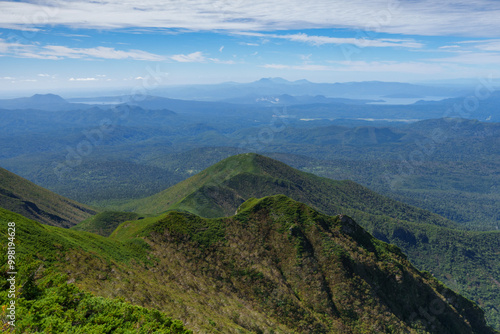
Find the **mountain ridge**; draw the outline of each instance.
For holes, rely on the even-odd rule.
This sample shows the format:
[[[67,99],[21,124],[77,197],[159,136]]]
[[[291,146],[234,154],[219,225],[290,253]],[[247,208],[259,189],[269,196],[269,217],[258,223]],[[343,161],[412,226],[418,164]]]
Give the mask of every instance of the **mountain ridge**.
[[[225,284],[233,284],[236,291],[247,291],[249,286],[270,299],[260,306],[274,318],[278,317],[292,331],[321,333],[343,331],[357,333],[363,330],[371,332],[388,332],[383,320],[375,325],[360,325],[354,329],[356,321],[348,323],[344,317],[350,318],[354,314],[365,314],[366,319],[373,317],[369,311],[353,308],[351,313],[345,311],[350,307],[349,294],[360,298],[354,286],[365,286],[365,294],[374,298],[388,298],[386,287],[382,285],[382,276],[380,283],[371,282],[369,286],[364,285],[368,277],[377,277],[376,270],[370,266],[365,267],[360,263],[354,265],[342,255],[347,246],[344,236],[353,241],[361,248],[358,260],[363,262],[361,253],[367,252],[379,258],[397,256],[399,260],[404,262],[406,258],[397,248],[376,240],[350,218],[346,216],[328,217],[305,205],[282,195],[278,195],[257,199],[250,199],[243,204],[236,215],[228,218],[201,219],[189,213],[169,212],[156,219],[124,223],[117,228],[111,238],[116,239],[147,235],[158,255],[167,258],[164,248],[177,249],[199,259],[202,267],[209,277],[219,280],[218,288],[224,289]],[[387,319],[392,318],[389,314],[397,309],[401,312],[397,317],[401,323],[392,328],[396,332],[402,332],[406,318],[403,314],[408,311],[409,318],[422,318],[416,311],[409,311],[413,302],[404,295],[403,290],[391,291],[400,297],[397,303],[389,302],[380,309],[373,304],[375,313],[380,315],[387,311]],[[390,285],[394,282],[413,284],[401,266],[400,271],[384,282]],[[338,283],[349,277],[359,277],[360,282],[339,286],[332,283],[333,275]],[[440,328],[441,333],[469,332],[464,328]],[[297,308],[305,310],[292,321],[286,313],[286,309],[295,314]],[[334,321],[328,325],[322,320],[326,316],[344,319],[340,322]],[[284,297],[285,291],[293,287],[293,297]],[[224,269],[228,264],[233,271],[231,275],[224,274]],[[291,287],[280,286],[283,279],[291,283]],[[434,287],[443,294],[443,287],[438,284]],[[226,254],[230,259],[222,260],[219,254]],[[351,272],[345,276],[335,276],[344,271]],[[429,283],[433,278],[423,275],[424,280]],[[272,294],[273,289],[279,290],[277,296]],[[428,329],[424,319],[422,329]],[[189,250],[190,243],[196,250]],[[237,257],[241,257],[246,260],[242,262]],[[462,308],[455,304],[457,310]],[[270,290],[269,286],[276,286]]]
[[[0,168],[0,206],[11,211],[21,214],[27,217],[41,222],[50,225],[65,227],[70,227],[97,213],[97,211],[87,206],[54,193],[31,182],[5,169]]]
[[[487,310],[488,319],[493,322],[498,321],[498,312],[496,307],[500,290],[492,280],[500,274],[500,263],[494,254],[500,246],[500,232],[496,231],[484,233],[463,231],[459,226],[437,215],[381,196],[351,181],[337,181],[298,171],[272,159],[249,153],[227,158],[190,178],[153,196],[131,202],[127,205],[121,207],[122,210],[146,210],[140,213],[158,213],[168,210],[177,210],[194,213],[206,217],[220,217],[233,215],[242,203],[252,197],[259,197],[283,194],[331,215],[346,214],[350,216],[378,239],[395,244],[404,251],[418,268],[428,271],[453,288],[479,303]],[[458,262],[462,264],[458,267],[453,264]]]
[[[304,190],[314,184],[313,192],[321,193],[324,189],[304,176],[324,180],[306,173],[301,173],[277,161],[255,154],[242,154],[225,160],[196,175],[191,181],[191,189],[204,189],[199,198],[188,198],[192,193],[178,189],[178,198],[193,200],[184,207],[194,204],[212,205],[213,200],[232,198],[235,194],[229,190],[239,189],[242,195],[232,202],[218,202],[223,210],[235,210],[229,216],[218,218],[204,218],[185,211],[169,211],[156,217],[138,217],[134,215],[114,213],[110,216],[119,220],[142,218],[121,223],[108,238],[81,231],[63,229],[31,223],[0,208],[0,220],[17,222],[19,239],[25,243],[19,255],[41,257],[48,268],[68,274],[67,282],[76,282],[79,288],[107,298],[125,297],[130,302],[139,306],[154,307],[198,331],[253,332],[271,330],[286,333],[294,331],[324,333],[339,331],[358,333],[387,331],[417,333],[418,328],[424,333],[494,333],[485,323],[483,311],[466,299],[457,295],[428,274],[419,272],[407,260],[416,257],[412,245],[428,244],[437,247],[442,239],[451,240],[455,230],[437,225],[407,222],[374,214],[367,214],[359,216],[377,237],[401,241],[409,256],[404,255],[398,247],[378,241],[347,215],[327,216],[312,207],[281,194],[262,198],[248,197],[263,185],[277,185],[281,190],[301,189],[304,198],[311,193]],[[363,194],[364,190],[353,182],[332,181],[338,191],[343,204],[350,202],[343,192],[354,189]],[[491,260],[479,250],[457,249],[462,253],[482,263]],[[357,214],[372,201],[378,201],[374,193],[366,193],[359,200]],[[105,228],[106,217],[100,214],[94,227]],[[493,244],[495,236],[479,233],[482,241]],[[421,309],[432,313],[432,321],[423,316]],[[426,257],[432,258],[436,255],[424,248]],[[228,193],[217,190],[216,186],[226,186]],[[449,264],[445,260],[437,265],[445,267]],[[335,201],[331,195],[325,203]],[[431,303],[440,307],[429,309]]]
[[[122,211],[133,211],[137,208],[150,209],[141,213],[157,214],[170,209],[184,209],[190,206],[184,202],[191,200],[196,201],[197,197],[206,196],[202,191],[208,191],[215,186],[226,188],[221,192],[237,189],[246,189],[246,193],[232,191],[232,196],[243,203],[243,198],[258,197],[266,191],[248,190],[257,187],[243,179],[247,176],[255,175],[265,177],[264,181],[256,181],[263,189],[267,188],[261,183],[275,185],[273,191],[290,196],[292,190],[298,191],[296,200],[301,200],[307,203],[311,203],[310,197],[314,197],[313,191],[303,192],[305,183],[311,188],[320,189],[325,183],[331,193],[339,193],[338,202],[346,202],[335,206],[338,210],[347,203],[354,201],[352,194],[346,196],[351,189],[356,192],[356,196],[362,195],[367,199],[374,197],[378,198],[371,201],[378,204],[384,201],[402,206],[401,212],[416,210],[424,215],[424,211],[383,197],[351,181],[338,181],[320,177],[312,174],[296,170],[279,161],[254,153],[245,153],[227,158],[184,181],[179,183],[174,186],[147,198],[132,201],[120,207]],[[222,208],[222,203],[219,209],[212,209],[207,217],[227,216],[233,214],[239,205],[235,204],[229,207]],[[436,215],[425,212],[427,221],[432,221],[437,225],[453,227],[457,227],[455,224]],[[193,205],[194,213],[204,216],[202,210],[203,204],[199,205]],[[360,210],[367,209],[366,205],[355,203],[354,209]],[[380,214],[385,211],[371,207],[374,214]],[[247,182],[247,185],[238,185],[239,182]],[[325,208],[328,199],[323,205]]]

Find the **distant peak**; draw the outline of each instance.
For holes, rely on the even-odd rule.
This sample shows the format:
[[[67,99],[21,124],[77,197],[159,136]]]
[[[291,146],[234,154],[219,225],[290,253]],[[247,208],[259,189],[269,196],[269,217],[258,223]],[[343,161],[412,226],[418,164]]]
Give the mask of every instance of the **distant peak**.
[[[36,94],[30,97],[31,101],[39,103],[67,103],[67,101],[58,95],[52,94]]]
[[[262,83],[274,83],[287,84],[291,82],[287,80],[280,77],[275,77],[273,78],[263,78],[257,81],[257,82]]]

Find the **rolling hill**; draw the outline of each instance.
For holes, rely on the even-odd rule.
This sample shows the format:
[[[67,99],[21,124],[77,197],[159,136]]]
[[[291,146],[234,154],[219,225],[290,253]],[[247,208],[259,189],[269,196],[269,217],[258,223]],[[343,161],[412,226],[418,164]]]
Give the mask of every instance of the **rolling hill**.
[[[45,224],[63,227],[70,227],[88,218],[97,213],[96,210],[56,194],[37,185],[0,167],[0,207],[4,208]]]
[[[481,305],[486,311],[488,320],[500,328],[500,313],[497,307],[500,303],[500,287],[497,283],[500,276],[500,262],[498,256],[500,245],[500,232],[477,232],[465,231],[453,222],[424,210],[389,199],[351,181],[336,181],[301,172],[273,159],[254,154],[243,154],[228,158],[164,191],[150,197],[132,201],[124,205],[120,209],[143,213],[156,214],[169,210],[179,210],[189,212],[206,217],[221,217],[233,215],[241,204],[250,198],[283,194],[331,215],[347,214],[377,238],[398,245],[419,269],[429,271],[443,282]]]
[[[389,199],[351,181],[338,181],[320,177],[294,169],[279,161],[260,155],[252,153],[246,153],[230,157],[175,185],[161,192],[147,198],[130,201],[119,208],[124,211],[135,211],[148,214],[158,214],[167,210],[185,210],[209,218],[233,215],[239,205],[251,197],[261,197],[277,194],[282,194],[314,206],[323,211],[333,214],[345,213],[354,217],[357,213],[432,224],[437,226],[458,227],[454,223],[439,216],[417,208]],[[362,221],[362,215],[357,220]]]
[[[189,333],[184,326],[198,333],[350,333],[355,334],[379,332],[394,333],[497,333],[486,325],[483,312],[474,304],[445,287],[430,275],[416,270],[398,248],[375,239],[347,216],[326,216],[308,206],[281,195],[258,199],[252,198],[239,207],[237,215],[225,218],[207,219],[188,213],[174,212],[121,224],[109,238],[89,233],[42,225],[0,208],[0,221],[4,224],[10,221],[16,222],[16,239],[22,241],[22,247],[18,246],[19,265],[17,278],[22,282],[29,281],[20,291],[18,315],[24,328],[56,332],[62,328],[70,328],[75,331],[96,330],[102,333],[133,332],[133,326],[143,326],[158,333]],[[7,292],[3,289],[0,295],[0,303],[5,305]],[[6,229],[2,229],[1,238],[7,238]]]
[[[107,263],[111,266],[122,266],[133,260],[143,263],[141,251],[124,243],[113,241],[94,234],[74,231],[54,226],[44,225],[7,210],[0,208],[1,238],[6,241],[9,236],[7,228],[9,222],[15,223],[15,298],[10,297],[11,278],[13,269],[8,266],[7,243],[2,242],[0,257],[0,316],[1,322],[0,327],[2,332],[37,333],[143,333],[188,334],[192,333],[178,320],[174,320],[158,310],[141,307],[121,299],[111,299],[93,295],[87,290],[83,290],[68,277],[68,272],[61,271],[61,267],[70,262],[71,252],[77,253],[83,260],[77,263],[80,271],[89,270],[89,274],[102,273],[101,268],[92,268],[93,265]],[[9,311],[6,306],[15,301],[15,327],[8,324],[11,319],[6,317]]]

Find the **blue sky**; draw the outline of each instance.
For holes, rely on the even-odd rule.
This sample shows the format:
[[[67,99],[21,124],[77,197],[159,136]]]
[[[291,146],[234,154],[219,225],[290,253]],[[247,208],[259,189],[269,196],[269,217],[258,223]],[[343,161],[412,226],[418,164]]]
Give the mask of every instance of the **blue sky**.
[[[0,89],[3,95],[21,95],[25,92],[36,92],[130,90],[137,87],[233,81],[248,82],[264,77],[282,77],[289,80],[307,79],[314,82],[339,82],[372,80],[412,82],[466,78],[500,78],[500,1],[475,0],[465,1],[396,0],[374,1],[299,1],[247,0],[121,1],[55,1],[0,1]]]

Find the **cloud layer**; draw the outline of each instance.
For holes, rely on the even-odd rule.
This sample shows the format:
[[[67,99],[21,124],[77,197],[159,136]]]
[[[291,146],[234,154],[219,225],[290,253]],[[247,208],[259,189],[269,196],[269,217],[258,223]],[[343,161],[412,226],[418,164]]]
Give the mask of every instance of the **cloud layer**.
[[[50,25],[62,25],[74,28],[109,29],[126,28],[177,28],[194,30],[265,31],[316,28],[349,28],[361,31],[372,31],[399,34],[435,36],[446,35],[482,37],[497,37],[500,33],[500,2],[495,0],[444,0],[440,1],[428,0],[417,1],[399,0],[375,0],[371,1],[357,0],[345,1],[317,0],[307,1],[255,0],[251,1],[237,0],[184,0],[146,0],[139,2],[128,0],[67,1],[42,0],[35,3],[29,3],[14,1],[0,1],[0,27],[31,31]]]

